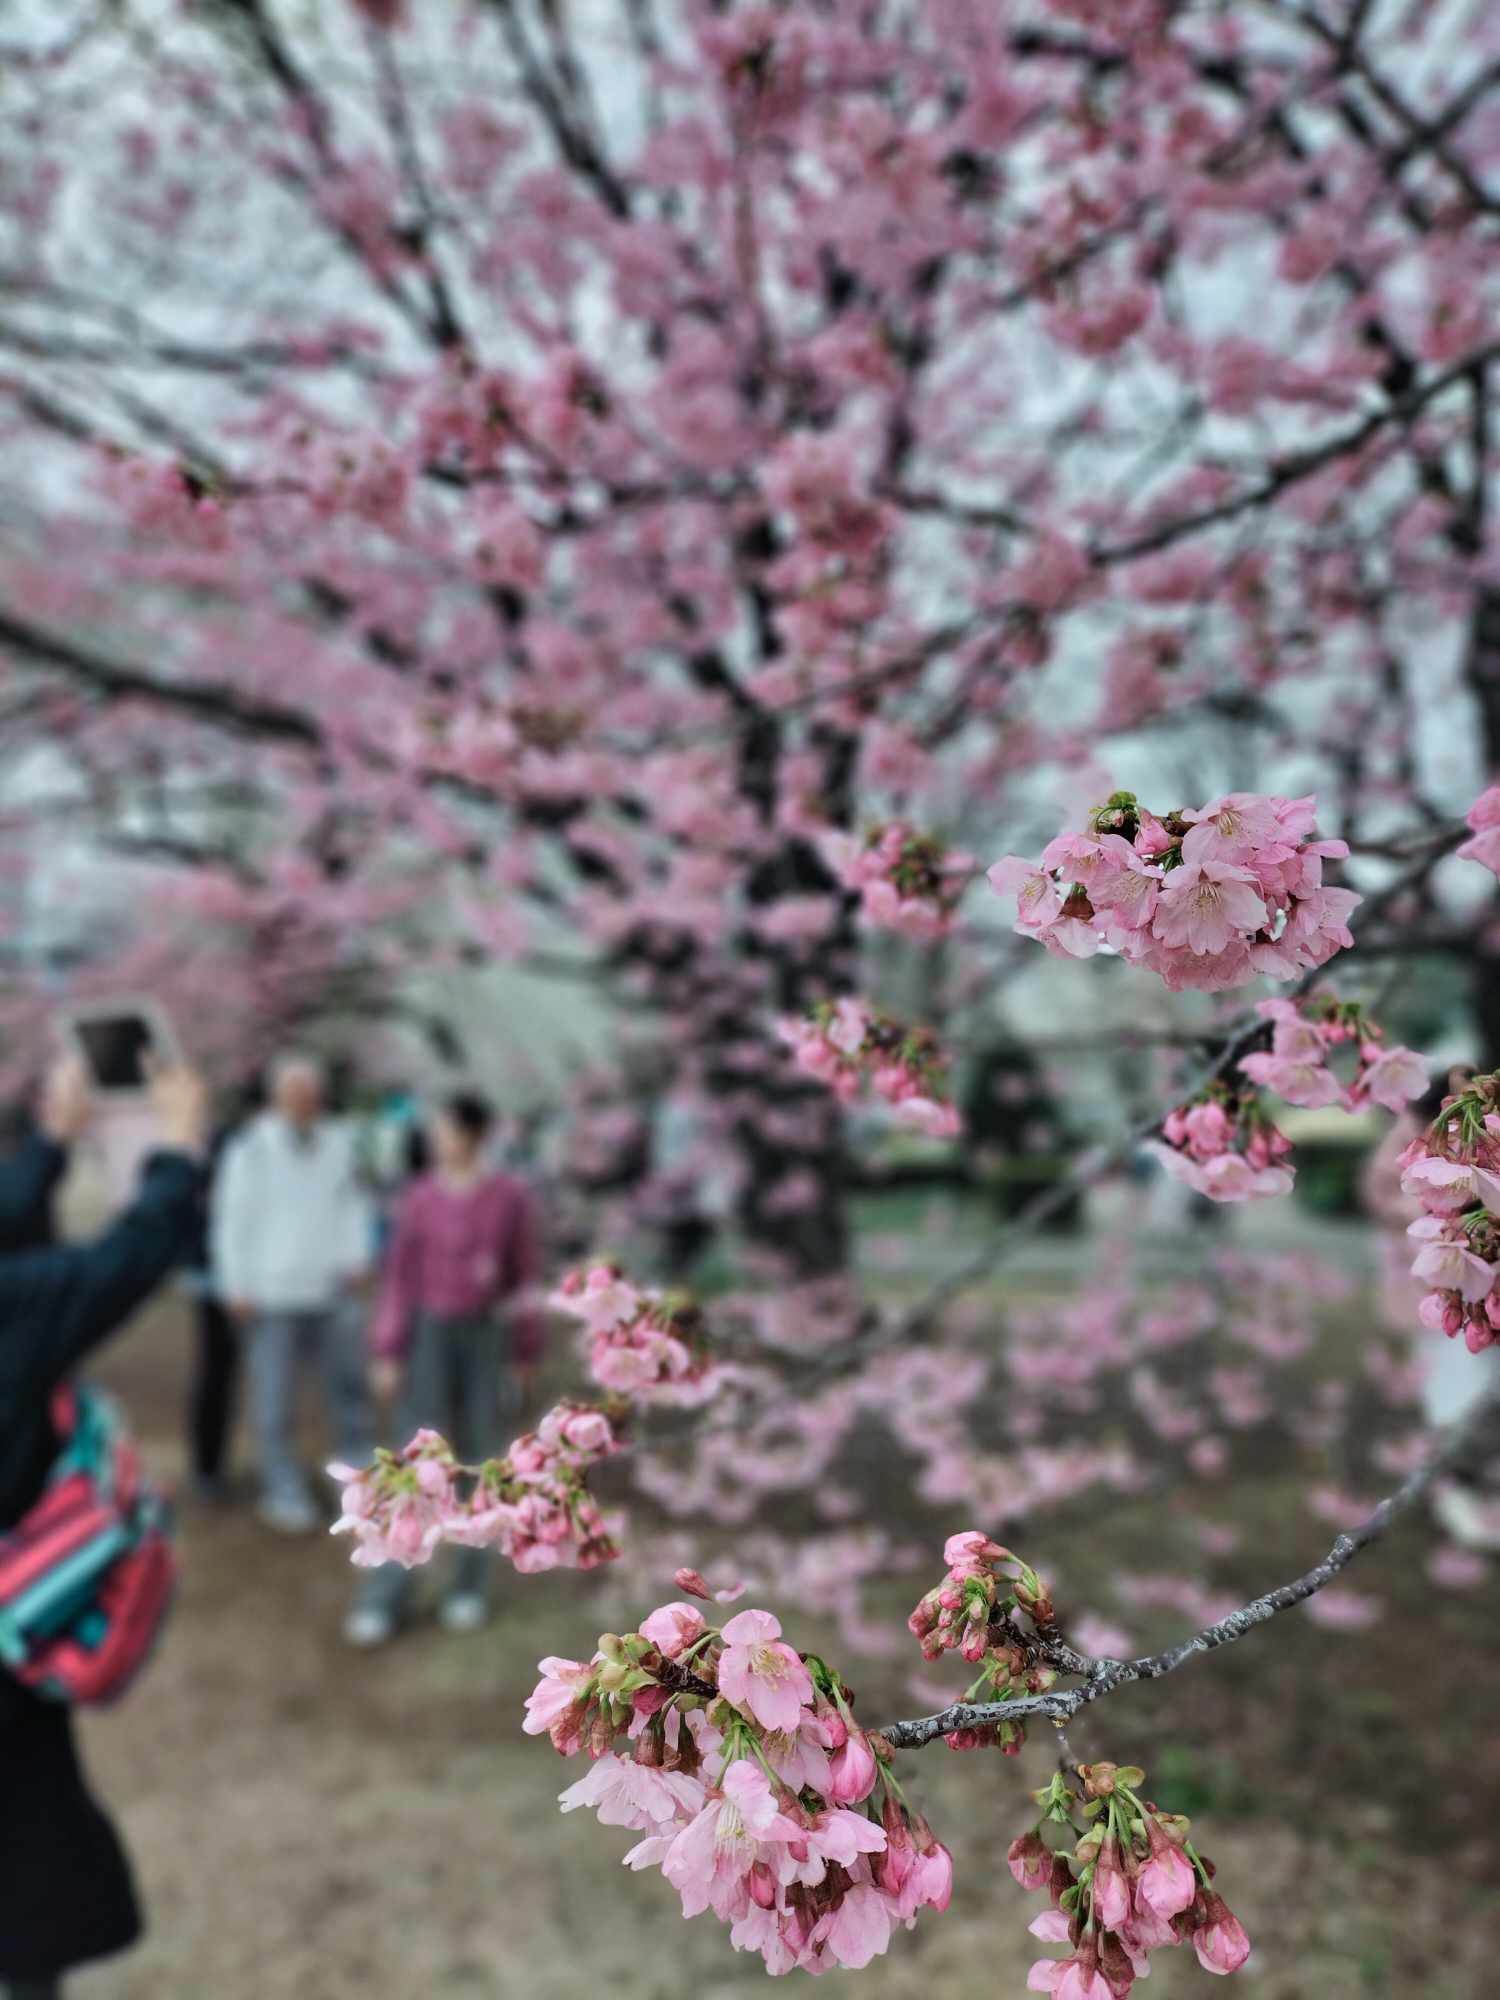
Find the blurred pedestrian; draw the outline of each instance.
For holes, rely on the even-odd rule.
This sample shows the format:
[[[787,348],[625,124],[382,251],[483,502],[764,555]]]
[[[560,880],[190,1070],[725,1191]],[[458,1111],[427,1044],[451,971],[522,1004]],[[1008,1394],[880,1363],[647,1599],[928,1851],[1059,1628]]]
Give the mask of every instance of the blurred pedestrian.
[[[220,1292],[214,1271],[210,1239],[210,1188],[226,1147],[247,1118],[264,1107],[264,1088],[258,1075],[242,1085],[233,1114],[217,1126],[210,1145],[193,1247],[184,1262],[182,1284],[193,1305],[194,1359],[187,1401],[187,1438],[193,1490],[200,1500],[221,1504],[229,1497],[228,1456],[236,1409],[240,1361],[240,1329]]]
[[[211,1248],[215,1289],[246,1338],[251,1412],[261,1488],[258,1513],[265,1524],[282,1533],[313,1532],[321,1520],[295,1445],[295,1402],[301,1363],[314,1361],[321,1374],[332,1447],[340,1457],[361,1463],[371,1443],[363,1348],[364,1291],[374,1256],[374,1219],[371,1201],[361,1184],[352,1133],[344,1123],[326,1116],[323,1069],[308,1056],[286,1055],[273,1066],[270,1105],[227,1145],[211,1201]]]
[[[149,1090],[160,1148],[144,1162],[133,1203],[91,1244],[15,1248],[0,1235],[0,1533],[16,1529],[40,1498],[63,1441],[54,1428],[54,1396],[88,1352],[121,1327],[189,1246],[193,1232],[206,1118],[206,1092],[194,1073],[175,1068],[154,1077]],[[79,1763],[68,1705],[0,1669],[0,1982],[13,2000],[56,2000],[61,1976],[73,1966],[122,1950],[139,1936],[140,1918],[129,1867],[114,1829],[93,1798]],[[50,1077],[38,1131],[26,1150],[0,1165],[0,1231],[32,1209],[38,1185],[54,1186],[69,1147],[87,1123],[88,1097],[82,1070],[68,1061]]]
[[[523,1181],[489,1166],[485,1151],[494,1116],[485,1099],[467,1091],[450,1097],[430,1122],[433,1168],[411,1186],[399,1205],[372,1329],[372,1381],[378,1395],[396,1401],[399,1442],[426,1425],[443,1431],[463,1463],[476,1464],[497,1450],[503,1392],[534,1366],[544,1338],[544,1322],[527,1294],[541,1279],[541,1257],[535,1205]],[[383,1644],[393,1636],[407,1597],[408,1574],[395,1564],[369,1572],[344,1630],[350,1643],[364,1648]],[[487,1586],[492,1560],[484,1549],[459,1550],[441,1616],[450,1631],[475,1631],[487,1618]]]

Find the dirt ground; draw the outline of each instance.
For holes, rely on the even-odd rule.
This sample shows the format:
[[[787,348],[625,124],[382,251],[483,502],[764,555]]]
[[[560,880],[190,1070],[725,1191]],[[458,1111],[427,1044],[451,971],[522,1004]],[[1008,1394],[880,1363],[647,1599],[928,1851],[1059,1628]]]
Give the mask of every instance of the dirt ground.
[[[376,1994],[455,2000],[565,2000],[605,1990],[623,2000],[709,1999],[765,1981],[759,1959],[736,1955],[710,1917],[684,1924],[667,1884],[617,1867],[631,1836],[554,1808],[571,1769],[517,1727],[539,1654],[587,1655],[596,1631],[641,1616],[612,1577],[505,1579],[498,1622],[482,1636],[452,1639],[428,1623],[378,1657],[352,1657],[337,1636],[352,1577],[341,1544],[271,1538],[245,1510],[184,1505],[182,1596],[163,1650],[125,1706],[86,1723],[90,1767],[127,1834],[149,1911],[149,1938],[135,1953],[77,1976],[76,2000],[360,2000]],[[1257,1946],[1242,1987],[1257,2000],[1483,2000],[1500,1993],[1495,1821],[1500,1762],[1493,1582],[1471,1593],[1434,1593],[1422,1578],[1420,1529],[1405,1527],[1363,1560],[1359,1583],[1388,1597],[1389,1616],[1367,1633],[1320,1632],[1300,1614],[1160,1686],[1128,1690],[1075,1731],[1075,1751],[1145,1763],[1162,1802],[1188,1810]],[[1040,1906],[1011,1885],[1002,1857],[1050,1763],[1044,1740],[1016,1760],[958,1758],[939,1746],[904,1760],[910,1787],[955,1851],[959,1884],[949,1913],[926,1917],[858,1980],[864,2000],[1022,1994],[1035,1948],[1024,1927]],[[179,1474],[178,1408],[187,1349],[183,1311],[166,1302],[97,1371],[126,1398],[160,1472]],[[1327,1543],[1325,1532],[1271,1473],[1223,1499],[1253,1530],[1217,1580],[1250,1591],[1291,1574]],[[1093,1562],[1145,1562],[1140,1528],[1080,1516],[1068,1531]],[[872,1720],[912,1711],[906,1665],[860,1676],[860,1711]],[[1148,1992],[1161,2000],[1212,1989],[1191,1959],[1162,1953]],[[1169,1566],[1174,1523],[1155,1519],[1151,1566]]]

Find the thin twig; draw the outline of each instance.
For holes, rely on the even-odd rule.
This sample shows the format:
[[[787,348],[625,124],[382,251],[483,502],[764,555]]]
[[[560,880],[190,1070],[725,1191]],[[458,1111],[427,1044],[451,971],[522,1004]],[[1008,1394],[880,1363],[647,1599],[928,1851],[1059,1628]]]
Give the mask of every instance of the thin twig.
[[[1081,1686],[994,1703],[959,1702],[936,1714],[883,1726],[879,1733],[895,1748],[918,1748],[950,1732],[1039,1716],[1064,1724],[1085,1706],[1130,1684],[1163,1678],[1196,1657],[1234,1643],[1281,1612],[1309,1599],[1339,1575],[1362,1549],[1376,1541],[1426,1494],[1436,1479],[1459,1461],[1500,1408],[1500,1399],[1490,1395],[1463,1422],[1445,1435],[1425,1461],[1357,1527],[1338,1536],[1322,1560],[1297,1578],[1262,1595],[1160,1653],[1127,1661],[1074,1655],[1085,1674]]]

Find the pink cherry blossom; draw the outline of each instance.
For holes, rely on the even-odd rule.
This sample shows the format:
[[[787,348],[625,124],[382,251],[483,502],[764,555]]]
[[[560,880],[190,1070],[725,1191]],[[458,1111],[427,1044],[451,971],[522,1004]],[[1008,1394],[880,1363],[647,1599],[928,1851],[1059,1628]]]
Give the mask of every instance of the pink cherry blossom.
[[[1500,1264],[1480,1258],[1461,1242],[1438,1237],[1424,1242],[1411,1267],[1414,1275],[1433,1288],[1455,1292],[1466,1302],[1471,1303],[1485,1298],[1491,1290]],[[1408,1234],[1428,1237],[1437,1218],[1423,1218],[1411,1225]]]
[[[1392,1111],[1401,1111],[1409,1101],[1420,1096],[1427,1086],[1428,1065],[1416,1051],[1403,1047],[1382,1049],[1364,1071],[1364,1089],[1373,1101]]]
[[[1170,988],[1221,990],[1261,973],[1286,980],[1322,963],[1351,942],[1346,920],[1360,897],[1322,883],[1323,862],[1346,857],[1346,843],[1315,837],[1315,802],[1240,792],[1166,818],[1149,812],[1130,793],[1117,793],[1091,814],[1089,834],[1064,833],[1047,844],[1039,866],[1011,854],[992,866],[987,877],[998,893],[1019,899],[1018,929],[1057,955],[1089,957],[1103,945],[1158,974]],[[1303,1079],[1303,1089],[1326,1090]]]
[[[1180,866],[1164,883],[1151,926],[1153,937],[1168,947],[1182,947],[1202,957],[1222,953],[1238,933],[1258,930],[1267,920],[1266,906],[1249,871],[1223,861],[1209,860]]]
[[[1036,931],[1048,928],[1057,916],[1060,906],[1059,893],[1052,875],[1047,869],[1013,855],[1004,857],[987,869],[987,880],[999,895],[1016,897],[1018,904],[1017,930]]]
[[[1466,818],[1474,836],[1456,849],[1458,857],[1475,861],[1500,876],[1500,786],[1491,786],[1485,790],[1470,808]]]
[[[768,1729],[795,1733],[803,1706],[812,1703],[812,1680],[797,1654],[781,1640],[781,1623],[767,1611],[749,1610],[738,1614],[723,1627],[725,1650],[719,1665],[719,1686],[725,1697]]]
[[[549,1655],[538,1663],[543,1677],[526,1701],[526,1716],[522,1726],[528,1735],[547,1733],[564,1754],[570,1754],[568,1720],[578,1706],[582,1692],[592,1677],[593,1669],[582,1663]],[[572,1748],[576,1748],[578,1739],[572,1735]]]
[[[717,1788],[708,1793],[699,1811],[673,1834],[660,1862],[664,1874],[682,1896],[684,1914],[690,1916],[710,1907],[724,1920],[737,1913],[736,1907],[747,1894],[746,1879],[752,1867],[763,1861],[775,1872],[781,1864],[782,1850],[800,1836],[798,1826],[780,1812],[764,1772],[752,1759],[740,1758],[730,1764]]]
[[[680,1773],[652,1768],[629,1759],[607,1753],[592,1763],[583,1778],[559,1795],[559,1805],[564,1814],[585,1806],[595,1811],[601,1824],[652,1832],[698,1814],[705,1800],[705,1787],[697,1780]]]
[[[706,1629],[705,1620],[692,1605],[678,1602],[660,1607],[643,1620],[638,1630],[669,1658],[677,1659],[701,1637]]]

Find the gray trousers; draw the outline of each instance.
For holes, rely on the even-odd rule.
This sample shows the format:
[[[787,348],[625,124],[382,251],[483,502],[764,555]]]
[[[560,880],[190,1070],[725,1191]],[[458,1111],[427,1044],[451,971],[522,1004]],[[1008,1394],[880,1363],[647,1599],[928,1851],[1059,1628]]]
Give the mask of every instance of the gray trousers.
[[[322,1380],[326,1419],[334,1454],[346,1462],[363,1465],[373,1452],[373,1437],[365,1370],[363,1305],[352,1296],[322,1310],[262,1313],[251,1325],[247,1361],[250,1410],[263,1496],[268,1500],[303,1501],[311,1499],[305,1469],[297,1451],[295,1433],[296,1388],[304,1365],[315,1365]]]
[[[447,1318],[427,1315],[417,1321],[396,1417],[396,1441],[403,1444],[424,1425],[442,1431],[462,1463],[476,1464],[499,1451],[501,1411],[516,1407],[515,1381],[506,1363],[507,1338],[504,1326],[491,1316]],[[414,1578],[398,1564],[390,1563],[366,1572],[360,1605],[397,1615],[406,1602]],[[492,1552],[478,1547],[455,1550],[449,1594],[487,1596],[495,1560]]]

